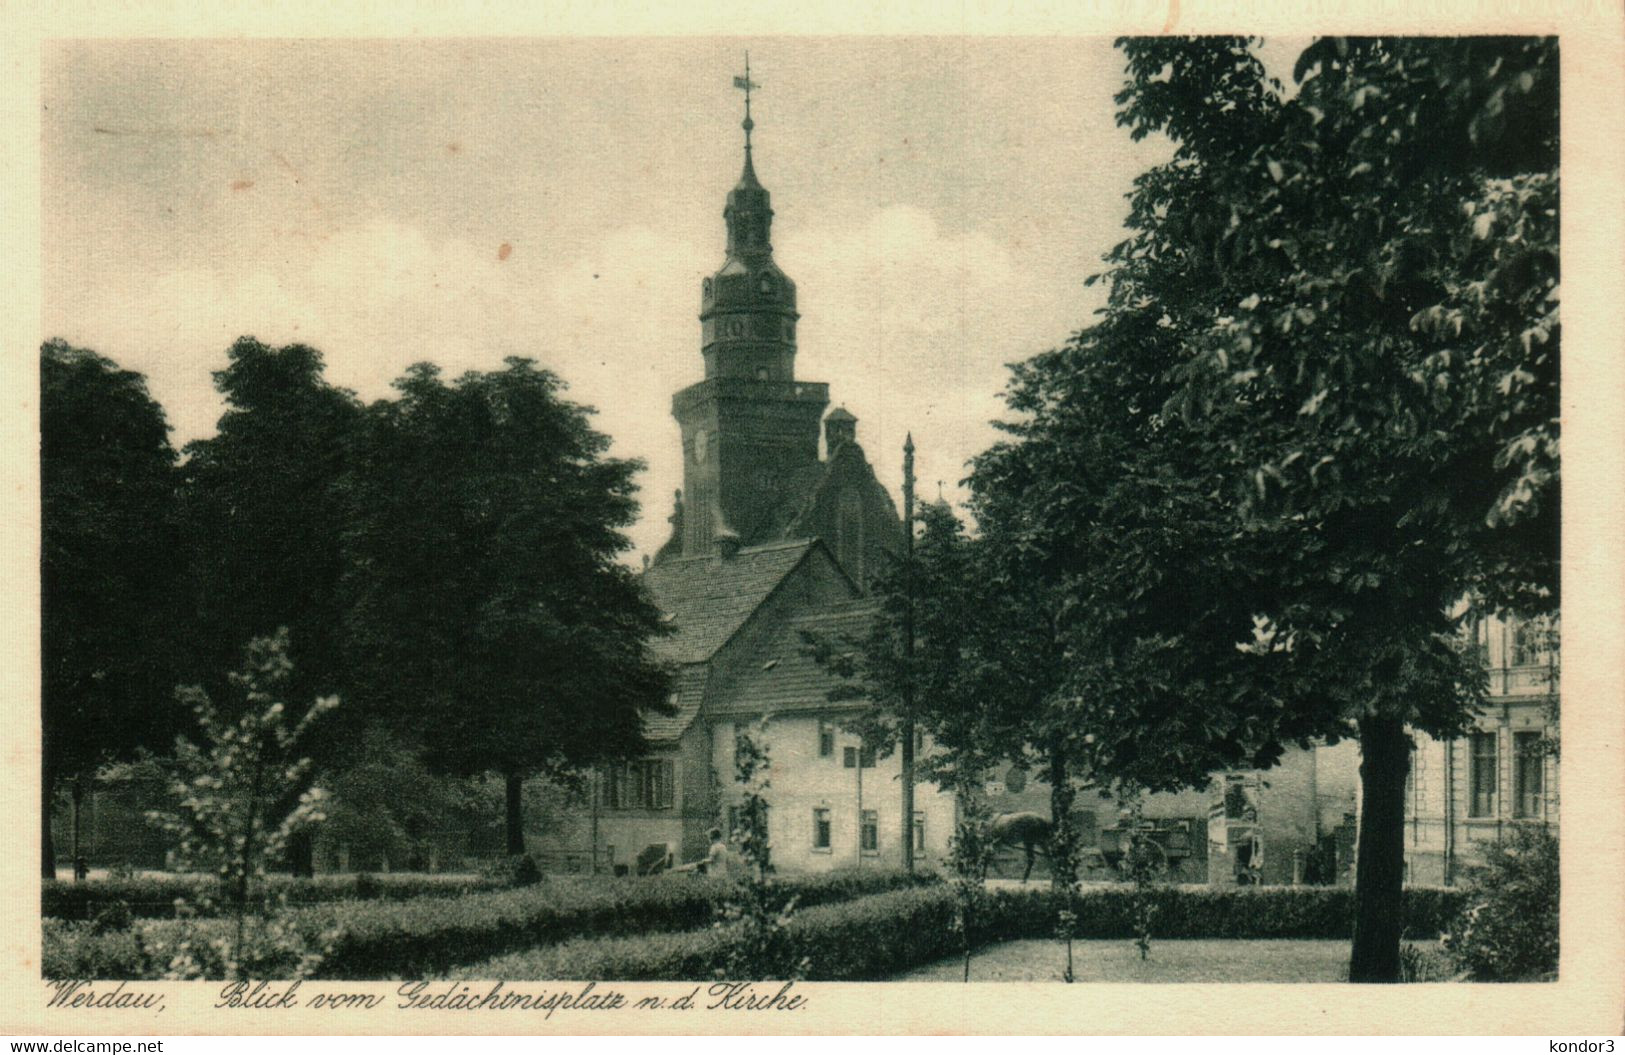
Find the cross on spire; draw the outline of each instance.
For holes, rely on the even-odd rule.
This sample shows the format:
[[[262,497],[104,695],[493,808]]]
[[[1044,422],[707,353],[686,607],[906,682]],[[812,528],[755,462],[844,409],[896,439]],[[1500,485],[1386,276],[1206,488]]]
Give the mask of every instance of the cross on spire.
[[[754,123],[751,116],[750,95],[752,90],[761,87],[751,80],[748,55],[748,49],[745,53],[745,71],[743,76],[736,75],[733,79],[734,87],[741,89],[745,92],[745,115],[742,125],[745,135],[745,149],[748,163],[751,150],[751,133],[754,127]]]

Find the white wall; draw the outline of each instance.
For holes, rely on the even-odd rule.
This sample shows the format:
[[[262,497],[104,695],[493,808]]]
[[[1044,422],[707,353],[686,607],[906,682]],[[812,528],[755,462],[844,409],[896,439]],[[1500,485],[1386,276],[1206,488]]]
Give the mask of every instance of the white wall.
[[[811,872],[858,867],[901,867],[901,808],[900,755],[878,759],[872,768],[845,768],[843,760],[846,747],[858,748],[859,738],[840,729],[833,714],[822,718],[834,731],[834,749],[828,757],[819,756],[819,714],[808,712],[773,716],[765,732],[771,760],[769,799],[769,836],[776,868],[785,873]],[[956,821],[953,798],[932,784],[922,783],[915,790],[915,811],[924,815],[925,847],[915,858],[922,867],[940,868]],[[741,791],[734,781],[734,722],[719,722],[713,740],[713,765],[724,781],[723,805],[737,801]],[[876,811],[879,831],[877,852],[859,854],[859,809]],[[830,849],[813,849],[814,809],[829,808],[831,823]],[[746,720],[739,725],[755,734],[757,725]]]

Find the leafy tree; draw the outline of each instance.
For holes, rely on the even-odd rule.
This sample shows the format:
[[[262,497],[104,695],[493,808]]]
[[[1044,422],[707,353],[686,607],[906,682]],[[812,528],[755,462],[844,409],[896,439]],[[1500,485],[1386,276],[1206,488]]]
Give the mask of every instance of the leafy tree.
[[[244,641],[289,628],[288,647],[300,695],[333,692],[343,683],[339,582],[343,565],[342,530],[346,512],[339,484],[345,470],[350,439],[360,420],[361,406],[351,393],[325,382],[321,353],[303,344],[274,348],[245,336],[228,349],[228,366],[212,375],[227,404],[215,435],[186,445],[184,508],[191,565],[190,587],[197,625],[194,663],[199,679],[216,678],[234,664]]]
[[[323,841],[346,845],[355,867],[371,869],[381,860],[396,868],[415,868],[414,862],[423,860],[442,834],[452,829],[465,835],[482,820],[491,823],[498,815],[475,782],[447,778],[431,772],[422,760],[422,749],[405,742],[379,722],[367,726],[349,761],[323,775],[323,783],[329,794],[320,834]]]
[[[629,545],[621,529],[633,521],[636,462],[605,457],[609,440],[589,427],[589,409],[563,400],[561,379],[523,359],[510,358],[502,371],[467,373],[448,385],[431,364],[416,365],[396,384],[400,397],[368,408],[346,483],[345,640],[354,693],[367,713],[382,715],[426,749],[425,760],[437,772],[470,775],[494,769],[506,778],[508,852],[523,853],[522,781],[532,775],[564,776],[581,767],[642,753],[642,715],[667,708],[668,677],[645,646],[664,624],[631,572],[615,560]]]
[[[911,590],[900,562],[885,571],[875,582],[876,616],[866,636],[836,638],[804,631],[802,644],[810,655],[840,680],[827,695],[832,702],[863,701],[871,705],[847,725],[883,758],[899,747],[902,726],[909,720],[931,736],[937,750],[919,763],[917,776],[947,788],[978,788],[989,766],[1021,746],[1009,713],[1007,696],[998,692],[998,649],[977,637],[991,630],[991,620],[983,620],[985,596],[978,577],[976,544],[946,503],[927,504],[919,510]],[[911,604],[916,643],[911,662],[904,639]]]
[[[340,486],[351,436],[359,422],[361,407],[353,395],[324,381],[321,353],[301,344],[274,348],[245,336],[228,349],[228,366],[212,375],[227,404],[215,435],[187,444],[183,504],[192,633],[191,677],[221,698],[229,698],[218,672],[232,668],[243,642],[287,628],[295,696],[335,693],[343,689],[341,600],[337,591],[343,565],[342,534],[345,512]],[[366,717],[358,707],[347,707],[310,749],[317,771],[345,764],[360,740]],[[291,862],[296,874],[313,874],[310,832],[296,836]]]
[[[70,779],[76,810],[86,776],[103,762],[128,756],[134,748],[168,739],[177,726],[164,720],[162,706],[175,684],[178,640],[175,595],[178,565],[175,456],[163,410],[147,393],[144,378],[92,352],[51,340],[41,347],[41,559],[42,875],[56,875],[50,812],[60,780]]]
[[[795,911],[796,895],[787,894],[774,883],[769,828],[771,754],[767,736],[768,719],[764,716],[753,731],[741,730],[736,740],[735,779],[742,791],[737,824],[731,836],[739,846],[747,868],[718,912],[717,928],[737,928],[737,934],[730,943],[726,964],[717,974],[725,980],[776,979],[794,980],[804,977],[811,964],[799,951],[788,928]]]
[[[1009,526],[1004,543],[1037,558],[1025,566],[1077,600],[1063,615],[1075,674],[1052,703],[1085,738],[1085,755],[1095,772],[1151,790],[1202,784],[1213,770],[1272,765],[1287,744],[1359,736],[1363,792],[1352,981],[1397,980],[1408,724],[1442,737],[1459,732],[1480,695],[1482,678],[1449,613],[1468,595],[1493,608],[1547,609],[1557,602],[1556,42],[1541,39],[1319,40],[1301,56],[1295,97],[1268,78],[1244,38],[1123,40],[1129,75],[1118,120],[1137,138],[1160,132],[1174,143],[1173,159],[1136,180],[1125,239],[1108,257],[1109,300],[1098,321],[1062,348],[1017,366],[1009,394],[1012,438],[976,461],[977,518]]]
[[[969,982],[972,955],[976,945],[978,928],[982,925],[981,916],[987,906],[986,873],[997,851],[997,846],[991,836],[991,817],[985,800],[978,790],[961,784],[956,791],[956,828],[949,844],[948,864],[952,873],[951,884],[956,899],[952,927],[960,938],[963,965],[962,982]],[[1068,968],[1070,981],[1070,940],[1068,940],[1069,959]]]
[[[289,716],[287,703],[293,668],[288,656],[288,632],[250,642],[244,663],[229,679],[244,700],[234,721],[222,715],[204,689],[194,686],[181,689],[177,696],[194,714],[203,745],[184,737],[177,740],[174,757],[173,808],[152,817],[179,838],[179,854],[184,865],[216,871],[234,925],[230,936],[211,940],[187,935],[172,952],[169,972],[176,977],[250,977],[294,947],[308,953],[293,927],[283,924],[264,887],[267,867],[284,857],[293,834],[322,819],[323,790],[310,785],[311,760],[300,750],[311,727],[340,703],[336,695],[316,699],[296,722]],[[315,965],[313,954],[302,957],[301,973]]]

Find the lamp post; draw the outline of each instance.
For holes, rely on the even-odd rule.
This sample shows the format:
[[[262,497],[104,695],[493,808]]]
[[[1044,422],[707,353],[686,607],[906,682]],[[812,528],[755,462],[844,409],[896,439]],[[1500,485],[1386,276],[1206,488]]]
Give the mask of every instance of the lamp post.
[[[901,723],[902,837],[902,865],[905,871],[913,872],[915,863],[914,844],[914,805],[915,727],[913,711],[914,611],[913,561],[914,539],[914,446],[910,432],[905,440],[903,469],[904,523],[904,571],[905,593],[904,626],[904,656],[905,674],[902,687],[903,719]]]

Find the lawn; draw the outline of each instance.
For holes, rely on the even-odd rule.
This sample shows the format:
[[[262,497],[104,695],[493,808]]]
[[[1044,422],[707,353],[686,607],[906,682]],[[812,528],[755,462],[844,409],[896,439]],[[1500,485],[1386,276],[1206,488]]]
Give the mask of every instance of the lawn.
[[[1345,940],[1285,939],[1241,940],[1172,939],[1153,942],[1149,957],[1144,962],[1130,939],[1074,942],[1074,973],[1079,982],[1344,982],[1351,945]],[[1064,946],[1053,940],[1015,940],[988,947],[972,957],[971,982],[1060,981],[1065,962]],[[963,961],[955,956],[893,977],[894,981],[962,981]]]

